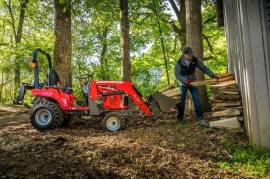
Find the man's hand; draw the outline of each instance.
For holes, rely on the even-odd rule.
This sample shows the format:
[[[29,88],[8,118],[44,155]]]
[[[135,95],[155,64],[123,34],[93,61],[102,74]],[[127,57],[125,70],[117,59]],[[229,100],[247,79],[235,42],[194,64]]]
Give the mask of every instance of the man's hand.
[[[186,86],[191,87],[189,86],[193,86],[191,84],[192,80],[185,80],[184,82]]]

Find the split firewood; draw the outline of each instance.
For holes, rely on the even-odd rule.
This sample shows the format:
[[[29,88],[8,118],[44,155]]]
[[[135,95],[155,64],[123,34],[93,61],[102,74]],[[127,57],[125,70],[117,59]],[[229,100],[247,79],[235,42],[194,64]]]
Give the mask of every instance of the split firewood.
[[[227,81],[213,85],[210,86],[213,88],[217,88],[221,87],[230,86],[236,85],[236,81],[234,80],[229,80],[231,81]]]
[[[240,97],[240,92],[238,91],[230,91],[218,90],[214,90],[212,91],[213,95],[217,96],[230,95],[239,95]]]
[[[210,121],[210,123],[209,123],[211,128],[240,128],[240,126],[239,122],[238,117],[223,117],[216,121]]]
[[[193,86],[200,86],[209,84],[210,85],[217,84],[222,82],[231,81],[229,80],[234,80],[234,76],[231,75],[223,78],[218,79],[220,80],[214,79],[212,79],[200,81],[195,81],[190,84]]]
[[[233,94],[237,95],[241,93],[239,91],[236,86],[236,89],[221,88],[211,88],[212,92],[213,93],[228,94]]]
[[[240,92],[238,91],[230,91],[224,90],[220,90],[220,93],[224,94],[235,95],[240,95]]]
[[[234,76],[230,73],[224,73],[216,75],[220,78],[227,78],[225,77]]]
[[[215,95],[214,93],[214,97],[217,99],[224,100],[234,101],[238,101],[241,100],[241,96],[239,95],[224,95],[226,94],[220,95]]]
[[[242,102],[241,104],[241,101],[235,101],[229,102],[225,101],[227,102],[223,101],[218,103],[213,103],[213,106],[216,107],[228,107],[241,106]]]
[[[241,102],[241,100],[237,101],[223,100],[214,98],[212,101],[212,104],[219,103],[234,103]]]
[[[236,91],[240,91],[239,90],[236,84],[234,85],[220,87],[212,88],[210,89],[215,90],[230,91],[234,91],[232,92]]]
[[[224,117],[235,116],[239,116],[241,113],[239,109],[227,109],[225,110],[214,112],[212,114],[213,117]]]
[[[216,112],[216,111],[220,111],[230,109],[236,109],[240,111],[242,114],[243,108],[242,106],[231,107],[227,107],[215,106],[211,108],[213,109],[212,110]]]

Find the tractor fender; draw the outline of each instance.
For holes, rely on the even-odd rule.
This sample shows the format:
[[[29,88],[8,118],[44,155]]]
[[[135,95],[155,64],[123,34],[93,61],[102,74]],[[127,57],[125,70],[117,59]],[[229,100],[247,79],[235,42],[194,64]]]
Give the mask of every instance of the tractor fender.
[[[62,110],[71,110],[74,108],[73,106],[75,98],[73,94],[69,93],[65,93],[62,89],[52,88],[43,88],[41,89],[33,89],[31,93],[32,93],[33,96],[41,97],[42,98],[46,98],[53,101],[56,101],[59,105]]]

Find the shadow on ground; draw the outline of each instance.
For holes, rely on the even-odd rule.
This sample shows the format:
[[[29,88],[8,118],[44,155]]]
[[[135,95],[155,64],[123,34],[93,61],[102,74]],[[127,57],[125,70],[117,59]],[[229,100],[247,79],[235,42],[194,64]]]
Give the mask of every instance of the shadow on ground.
[[[28,122],[28,117],[27,113],[20,113],[20,111],[16,111],[4,113],[2,108],[0,119],[0,177],[13,178],[27,177],[32,178],[55,178],[59,177],[68,178],[72,177],[81,178],[176,178],[184,178],[188,177],[195,178],[201,177],[206,178],[217,178],[241,176],[240,174],[236,174],[225,171],[218,166],[218,161],[222,160],[226,160],[231,157],[222,144],[223,140],[230,138],[238,142],[244,142],[245,138],[241,132],[237,131],[232,131],[204,129],[196,125],[196,122],[188,122],[181,125],[172,120],[162,120],[154,122],[145,122],[140,119],[134,119],[126,130],[115,133],[110,133],[103,130],[97,120],[77,120],[71,127],[41,132],[34,129]]]

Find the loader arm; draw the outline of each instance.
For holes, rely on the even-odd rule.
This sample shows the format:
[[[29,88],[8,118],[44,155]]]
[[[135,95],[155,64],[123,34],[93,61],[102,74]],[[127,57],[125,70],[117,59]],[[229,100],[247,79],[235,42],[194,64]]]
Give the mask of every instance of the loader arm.
[[[132,82],[124,81],[92,81],[90,86],[91,88],[91,90],[90,99],[95,100],[96,100],[97,96],[98,87],[112,87],[117,90],[119,91],[123,91],[126,95],[130,96],[130,97],[132,100],[139,108],[144,114],[148,116],[152,116],[153,114],[148,106],[139,94],[134,87],[133,83]]]
[[[152,116],[153,114],[150,109],[148,105],[146,104],[142,98],[138,93],[137,90],[136,91],[133,85],[131,88],[126,91],[125,90],[126,94],[127,94],[131,97],[132,101],[138,106],[140,110],[146,114],[148,116]]]

